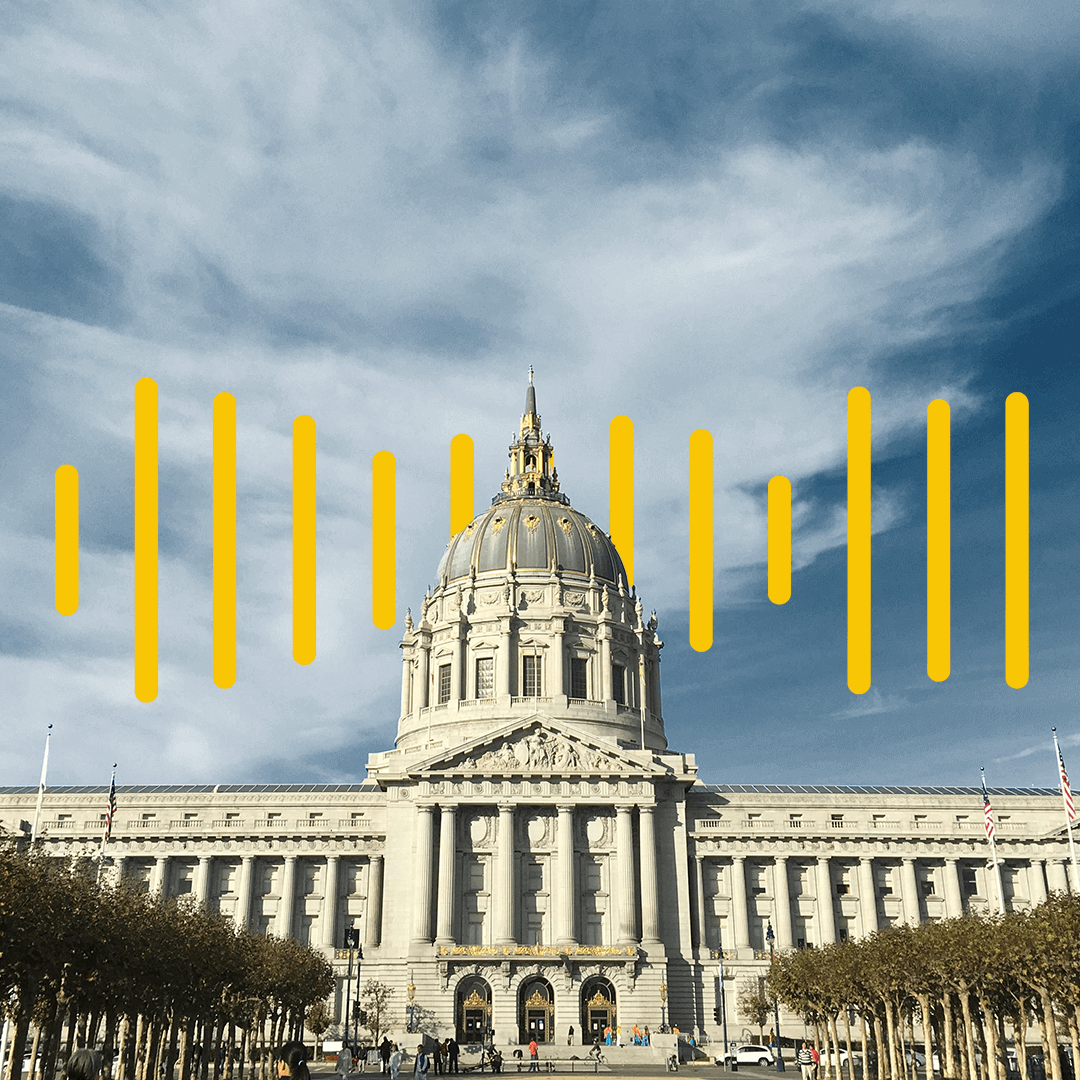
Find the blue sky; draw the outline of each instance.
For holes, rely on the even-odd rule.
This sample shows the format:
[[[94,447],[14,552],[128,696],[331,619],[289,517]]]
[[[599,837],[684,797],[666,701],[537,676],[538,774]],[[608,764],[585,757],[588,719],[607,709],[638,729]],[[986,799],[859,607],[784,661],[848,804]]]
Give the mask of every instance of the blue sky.
[[[45,724],[54,722],[53,783],[104,783],[115,759],[124,783],[360,780],[367,752],[392,745],[399,693],[399,634],[370,626],[370,459],[387,448],[399,461],[399,617],[424,594],[448,537],[448,441],[461,430],[476,440],[477,509],[496,491],[531,363],[564,489],[578,508],[607,525],[607,423],[626,412],[637,428],[637,589],[660,617],[668,742],[695,753],[708,782],[974,784],[981,764],[997,786],[1053,783],[1049,726],[1078,748],[1077,365],[1080,210],[1080,10],[1067,3],[819,3],[411,4],[8,5],[0,21],[0,695],[7,784],[35,782]],[[161,695],[151,706],[134,701],[131,666],[133,384],[149,374],[161,390]],[[860,698],[845,690],[844,403],[853,385],[874,395],[874,687]],[[1003,682],[1003,400],[1018,389],[1032,402],[1032,681],[1019,692]],[[228,692],[210,681],[210,430],[212,397],[234,392],[239,414],[239,680]],[[941,686],[924,675],[924,408],[940,395],[953,405],[954,674]],[[301,412],[319,424],[319,658],[307,669],[289,653],[289,430]],[[686,645],[686,452],[691,431],[712,430],[716,448],[716,646],[700,656]],[[82,600],[70,620],[52,610],[52,473],[64,461],[77,465],[82,483]],[[778,472],[793,479],[796,523],[793,599],[781,609],[765,601],[765,485]]]

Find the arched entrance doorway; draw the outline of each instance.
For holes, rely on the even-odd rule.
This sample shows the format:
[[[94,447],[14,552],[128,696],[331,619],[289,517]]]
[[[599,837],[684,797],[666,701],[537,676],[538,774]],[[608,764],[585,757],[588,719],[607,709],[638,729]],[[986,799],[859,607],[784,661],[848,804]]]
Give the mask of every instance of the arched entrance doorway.
[[[581,998],[581,1028],[584,1043],[591,1044],[597,1036],[603,1044],[605,1029],[609,1027],[614,1031],[617,1025],[615,988],[610,980],[601,976],[594,976],[583,983]]]
[[[462,979],[457,986],[455,1014],[456,1020],[456,1040],[462,1045],[483,1043],[486,1032],[490,1029],[491,1011],[491,988],[487,981],[478,975],[470,975]]]
[[[539,1043],[554,1042],[554,997],[551,985],[544,977],[534,976],[524,981],[519,991],[518,1002],[519,1032],[519,1042],[526,1043],[533,1039]]]

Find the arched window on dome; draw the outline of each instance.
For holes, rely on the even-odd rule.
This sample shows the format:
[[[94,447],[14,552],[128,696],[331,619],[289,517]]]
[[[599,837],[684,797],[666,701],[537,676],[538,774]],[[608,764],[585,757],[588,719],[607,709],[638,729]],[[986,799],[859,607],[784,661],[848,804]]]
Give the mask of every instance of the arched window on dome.
[[[534,455],[529,455],[526,459],[526,470],[535,470],[536,466],[536,459]]]

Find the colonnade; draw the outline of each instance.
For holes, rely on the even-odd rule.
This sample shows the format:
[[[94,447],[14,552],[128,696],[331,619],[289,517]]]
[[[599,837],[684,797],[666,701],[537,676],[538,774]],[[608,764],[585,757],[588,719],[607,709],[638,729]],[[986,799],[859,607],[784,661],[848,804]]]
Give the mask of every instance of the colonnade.
[[[656,944],[660,939],[656,842],[654,819],[656,806],[614,805],[616,852],[612,890],[615,906],[613,914],[614,944]],[[417,804],[415,902],[411,937],[414,945],[455,944],[457,804],[453,803]],[[520,806],[513,803],[497,803],[498,825],[492,863],[491,902],[491,944],[510,945],[518,943],[515,913],[517,902],[515,823]],[[556,837],[553,858],[553,938],[556,945],[571,945],[578,942],[575,914],[577,891],[574,831],[577,803],[556,804]],[[634,858],[633,815],[635,808],[639,814],[640,862]],[[437,881],[433,881],[436,809],[440,818]],[[434,896],[436,915],[435,934],[432,938],[431,914]],[[641,907],[637,910],[635,881],[640,881]],[[595,802],[582,807],[596,812]],[[638,937],[638,914],[642,933]]]
[[[819,945],[837,941],[835,893],[830,856],[799,855],[779,854],[772,857],[771,917],[778,950],[794,947],[791,896],[788,872],[789,859],[796,858],[809,874]],[[730,857],[730,939],[721,943],[724,948],[744,952],[751,949],[750,920],[746,865],[747,859],[759,864],[765,857],[736,853]],[[862,936],[879,930],[878,893],[874,871],[875,855],[845,857],[835,860],[853,872],[852,891],[841,895],[856,902]],[[923,917],[918,870],[919,856],[900,854],[879,860],[891,867],[904,923],[917,924]],[[1026,899],[1033,905],[1040,903],[1050,890],[1069,891],[1067,858],[1028,858],[1022,867],[1010,864],[1026,874]],[[964,914],[962,856],[927,856],[925,860],[940,872],[933,880],[942,882],[944,915],[951,918]],[[693,945],[704,946],[708,937],[704,868],[707,861],[728,861],[700,853],[692,859],[693,879],[696,886],[695,918],[691,928]],[[988,890],[996,889],[988,870]]]
[[[342,857],[336,853],[317,860],[325,870],[319,918],[319,935],[310,944],[328,948],[340,948],[342,943],[339,932],[340,868]],[[294,937],[298,878],[303,863],[314,861],[307,857],[290,854],[270,860],[282,864],[281,890],[272,930],[279,936]],[[372,946],[380,944],[384,857],[381,853],[367,856],[369,867],[366,912],[363,922],[362,944]],[[252,902],[260,857],[248,854],[239,856],[239,876],[233,920],[238,927],[245,928],[251,924]],[[209,904],[215,857],[234,866],[237,856],[199,855],[192,881],[192,894],[203,907]],[[165,892],[170,862],[190,860],[166,855],[157,855],[151,868],[148,888],[151,893]],[[115,855],[112,861],[119,875],[123,878],[126,863],[134,860],[132,856]]]

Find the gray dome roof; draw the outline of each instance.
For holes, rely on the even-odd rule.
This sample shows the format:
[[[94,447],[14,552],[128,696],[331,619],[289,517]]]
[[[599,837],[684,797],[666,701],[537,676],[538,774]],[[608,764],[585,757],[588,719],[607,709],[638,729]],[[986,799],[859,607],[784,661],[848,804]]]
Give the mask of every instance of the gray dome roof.
[[[576,573],[617,584],[620,574],[625,582],[626,571],[612,541],[588,518],[560,500],[527,498],[502,498],[451,539],[439,565],[439,579],[451,581],[469,577],[471,569],[477,574],[494,571],[555,571]]]

